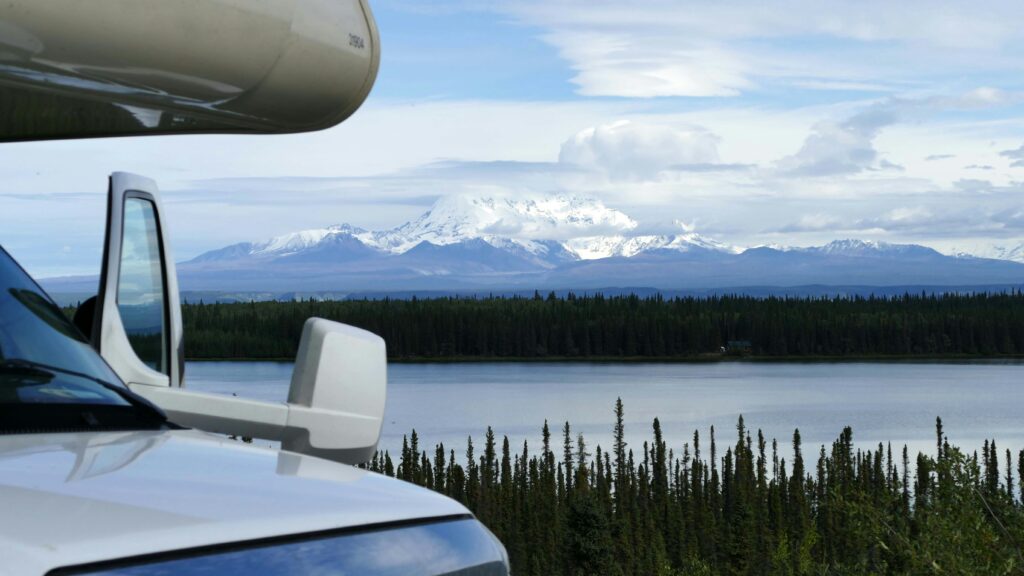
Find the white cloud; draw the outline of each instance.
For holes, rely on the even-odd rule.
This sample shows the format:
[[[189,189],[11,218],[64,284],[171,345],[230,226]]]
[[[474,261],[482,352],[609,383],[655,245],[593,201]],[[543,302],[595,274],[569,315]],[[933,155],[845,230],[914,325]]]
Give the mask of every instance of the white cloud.
[[[543,30],[542,39],[553,46],[576,74],[572,79],[581,95],[632,97],[689,96],[735,96],[776,80],[809,89],[887,91],[899,86],[930,83],[937,75],[1016,72],[1024,62],[1018,24],[1024,17],[1024,6],[1014,1],[987,3],[983,8],[969,3],[913,0],[897,3],[874,0],[852,3],[817,2],[809,0],[783,0],[776,2],[697,0],[683,2],[674,0],[537,0],[492,4],[494,9]]]
[[[926,224],[933,223],[936,219],[932,211],[923,206],[915,206],[913,207],[903,207],[895,208],[886,212],[877,219],[870,222],[868,227],[880,227],[886,229],[914,227]]]
[[[952,95],[933,95],[913,98],[893,97],[868,103],[844,119],[829,118],[815,122],[797,153],[781,158],[775,165],[779,174],[792,177],[853,176],[866,172],[903,172],[907,170],[906,162],[920,165],[920,153],[895,160],[886,157],[879,149],[878,142],[885,131],[907,128],[909,124],[927,123],[930,118],[943,113],[957,113],[1010,106],[1020,100],[1020,94],[983,87]],[[899,148],[919,147],[926,141],[930,147],[941,140],[935,139],[924,139],[918,131],[916,143],[900,143]],[[955,158],[959,155],[945,153],[932,153],[922,159],[930,163]],[[921,171],[927,178],[933,179],[939,170],[934,164]],[[971,150],[963,156],[978,156],[978,143],[973,137],[969,143]],[[1004,151],[1002,155],[1011,157],[1018,151]],[[965,140],[954,140],[962,149]],[[980,160],[975,166],[984,165]]]
[[[1000,156],[1010,159],[1011,163],[1010,164],[1011,167],[1024,167],[1024,143],[1021,146],[1015,149],[1004,150],[1000,152]]]
[[[843,224],[842,219],[832,214],[824,213],[818,213],[802,215],[797,222],[789,224],[783,227],[780,231],[787,232],[797,232],[820,231],[843,229]]]
[[[983,86],[969,91],[960,95],[948,98],[938,98],[939,104],[950,108],[969,109],[978,109],[995,107],[1010,104],[1020,100],[1020,95],[1016,93],[1010,93],[1000,89],[991,87]]]
[[[662,171],[676,165],[704,165],[718,162],[718,137],[702,128],[642,124],[628,120],[584,129],[562,144],[558,162],[603,170],[613,179],[651,179]]]
[[[970,178],[962,178],[957,180],[953,184],[954,188],[961,192],[973,194],[987,194],[992,192],[995,188],[992,182],[986,179]]]
[[[896,122],[896,116],[892,111],[882,107],[875,107],[859,113],[846,120],[839,122],[828,120],[817,123],[798,152],[779,161],[777,166],[784,174],[792,176],[830,176],[844,174],[855,174],[871,168],[887,168],[879,163],[879,155],[874,146],[874,140],[882,128]]]
[[[624,34],[588,32],[566,32],[547,35],[546,39],[558,48],[559,53],[576,72],[571,81],[579,87],[579,94],[587,96],[612,96],[636,98],[671,96],[733,96],[750,87],[745,64],[729,51],[713,46],[665,46],[646,37]]]

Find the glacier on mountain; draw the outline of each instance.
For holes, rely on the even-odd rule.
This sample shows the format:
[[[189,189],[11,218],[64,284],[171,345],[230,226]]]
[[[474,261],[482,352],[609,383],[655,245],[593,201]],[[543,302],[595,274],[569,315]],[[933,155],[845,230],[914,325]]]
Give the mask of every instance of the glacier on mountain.
[[[370,231],[346,224],[289,233],[261,242],[235,245],[235,250],[224,255],[236,259],[247,245],[250,257],[285,257],[316,247],[336,237],[350,237],[383,254],[402,254],[424,242],[440,247],[470,240],[481,240],[497,248],[527,253],[544,258],[587,260],[612,257],[631,257],[648,250],[670,250],[687,251],[696,249],[734,251],[733,247],[704,237],[686,228],[679,234],[659,235],[631,235],[639,224],[628,215],[606,206],[599,200],[575,196],[556,195],[542,198],[526,198],[454,196],[443,197],[419,218],[388,230]],[[199,258],[209,260],[208,253]]]
[[[1024,242],[1010,245],[1000,244],[974,247],[970,248],[954,248],[952,252],[958,257],[977,258],[985,258],[1012,261],[1024,264]]]

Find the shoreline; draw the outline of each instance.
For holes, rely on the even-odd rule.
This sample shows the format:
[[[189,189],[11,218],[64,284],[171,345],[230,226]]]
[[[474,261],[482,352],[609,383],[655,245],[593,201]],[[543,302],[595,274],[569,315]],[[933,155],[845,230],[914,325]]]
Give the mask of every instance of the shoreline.
[[[975,362],[1024,361],[1024,354],[1010,355],[866,355],[834,356],[818,355],[814,356],[800,355],[776,356],[732,356],[715,354],[683,357],[607,356],[572,357],[562,356],[530,357],[485,357],[477,356],[455,357],[422,357],[388,358],[388,364],[468,364],[491,363],[496,364],[529,363],[546,364],[550,363],[601,364],[700,364],[723,363],[804,363],[808,364],[825,363],[970,363]],[[272,357],[185,358],[189,362],[266,362],[289,363],[294,362],[294,358]]]

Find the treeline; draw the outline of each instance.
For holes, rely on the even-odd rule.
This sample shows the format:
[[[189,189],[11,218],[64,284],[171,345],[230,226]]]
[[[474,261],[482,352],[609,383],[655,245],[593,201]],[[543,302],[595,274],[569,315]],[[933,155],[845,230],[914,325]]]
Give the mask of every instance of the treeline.
[[[965,454],[949,443],[938,420],[936,457],[918,454],[911,464],[906,447],[894,455],[890,445],[871,450],[854,449],[852,431],[847,427],[830,447],[821,446],[816,461],[806,461],[798,430],[784,449],[747,429],[741,417],[733,441],[723,448],[717,445],[713,427],[707,440],[694,433],[692,442],[673,449],[662,436],[658,420],[654,419],[652,441],[634,449],[624,442],[622,401],[617,403],[613,445],[609,451],[589,447],[582,435],[573,436],[568,422],[562,429],[560,448],[554,445],[546,422],[538,452],[526,442],[514,450],[506,438],[499,446],[490,428],[479,453],[470,437],[463,454],[442,445],[424,451],[414,430],[395,461],[388,452],[379,453],[366,468],[424,486],[461,501],[507,545],[515,575],[788,575],[933,574],[992,575],[1024,573],[1024,509],[1017,486],[1024,473],[1024,454],[1001,453],[994,441],[986,442],[981,453]]]
[[[391,359],[619,359],[642,358],[659,359],[711,357],[725,352],[760,357],[884,357],[960,355],[967,356],[1024,355],[1024,293],[945,295],[907,295],[897,298],[762,298],[735,296],[700,298],[547,296],[473,299],[463,298],[186,304],[183,309],[187,355],[191,358],[295,358],[304,320],[313,315],[343,322],[380,334],[386,341]]]

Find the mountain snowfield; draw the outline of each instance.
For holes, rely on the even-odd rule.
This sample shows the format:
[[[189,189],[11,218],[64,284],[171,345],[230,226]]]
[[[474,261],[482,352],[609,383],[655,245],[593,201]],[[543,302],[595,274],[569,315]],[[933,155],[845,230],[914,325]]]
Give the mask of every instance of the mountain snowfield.
[[[978,256],[1020,262],[1024,263],[1024,242],[1015,246],[1006,247],[1004,246],[994,246],[988,256],[980,255]]]
[[[389,230],[370,231],[345,224],[290,233],[261,242],[235,245],[231,258],[237,258],[239,249],[255,257],[283,257],[313,248],[341,237],[350,237],[383,254],[402,254],[425,242],[439,247],[472,240],[481,240],[497,248],[521,250],[540,256],[548,255],[556,243],[574,259],[587,260],[614,257],[631,257],[646,251],[658,249],[685,251],[699,249],[738,251],[734,247],[703,237],[681,225],[681,233],[671,235],[629,235],[639,224],[621,211],[606,207],[601,201],[582,197],[558,195],[539,199],[526,199],[460,196],[443,197],[428,211],[415,220]],[[209,261],[213,253],[206,253],[196,259]]]
[[[965,257],[986,258],[1019,262],[1024,263],[1024,243],[1020,243],[1015,245],[993,245],[970,249],[954,249],[954,254],[960,257]]]
[[[1024,285],[1024,247],[1002,250],[1000,258],[949,256],[924,246],[848,239],[813,247],[760,246],[744,249],[706,237],[681,223],[677,233],[659,235],[639,234],[637,221],[597,200],[575,196],[559,195],[541,198],[445,196],[419,218],[388,230],[370,231],[345,224],[290,233],[259,242],[246,242],[207,252],[178,266],[185,290],[390,291],[458,291],[544,289],[597,289],[615,287],[642,287],[663,290],[716,290],[759,286],[887,286],[982,287]]]

